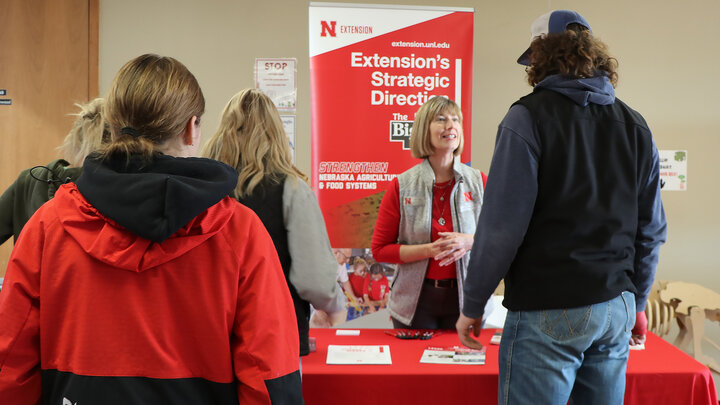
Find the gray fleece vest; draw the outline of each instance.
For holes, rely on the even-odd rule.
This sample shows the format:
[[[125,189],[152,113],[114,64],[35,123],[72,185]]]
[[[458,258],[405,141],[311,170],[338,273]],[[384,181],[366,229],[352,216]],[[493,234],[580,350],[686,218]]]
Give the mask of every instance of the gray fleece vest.
[[[398,176],[399,187],[400,219],[398,243],[410,245],[431,243],[431,231],[434,173],[427,159]],[[450,205],[454,232],[474,234],[482,205],[484,191],[481,172],[462,163],[456,158],[453,165],[455,176],[455,184],[450,195]],[[420,261],[398,264],[388,306],[391,316],[405,324],[412,322],[429,263],[429,258]],[[456,262],[460,308],[463,301],[463,282],[466,275],[469,258],[469,253]]]

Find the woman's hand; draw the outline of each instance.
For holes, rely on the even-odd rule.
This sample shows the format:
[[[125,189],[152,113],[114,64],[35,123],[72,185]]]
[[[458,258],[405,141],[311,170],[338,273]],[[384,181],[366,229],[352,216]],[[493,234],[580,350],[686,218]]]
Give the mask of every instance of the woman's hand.
[[[399,256],[402,262],[406,263],[429,258],[437,260],[441,260],[440,265],[445,266],[459,259],[464,255],[472,248],[474,235],[454,232],[438,232],[439,239],[429,243],[417,245],[400,245]]]
[[[446,266],[458,260],[471,250],[474,239],[473,235],[454,232],[439,232],[437,236],[441,237],[432,243],[433,247],[431,250],[436,253],[432,257],[438,261],[440,266]]]

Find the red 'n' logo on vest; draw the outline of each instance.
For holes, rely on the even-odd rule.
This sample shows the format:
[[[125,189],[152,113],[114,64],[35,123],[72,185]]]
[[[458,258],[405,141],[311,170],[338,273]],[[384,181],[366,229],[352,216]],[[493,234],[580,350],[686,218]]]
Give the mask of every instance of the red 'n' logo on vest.
[[[411,197],[405,197],[404,200],[404,204],[406,205],[410,205],[412,204],[412,200]]]
[[[465,201],[473,201],[472,194],[472,192],[464,192],[464,195]]]

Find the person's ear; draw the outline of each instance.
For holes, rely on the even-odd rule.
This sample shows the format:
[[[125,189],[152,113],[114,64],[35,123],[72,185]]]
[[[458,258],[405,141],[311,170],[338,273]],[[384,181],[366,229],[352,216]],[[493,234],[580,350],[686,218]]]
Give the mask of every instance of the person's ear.
[[[188,120],[183,138],[183,143],[186,145],[193,145],[198,144],[201,136],[200,125],[200,117],[194,116]]]

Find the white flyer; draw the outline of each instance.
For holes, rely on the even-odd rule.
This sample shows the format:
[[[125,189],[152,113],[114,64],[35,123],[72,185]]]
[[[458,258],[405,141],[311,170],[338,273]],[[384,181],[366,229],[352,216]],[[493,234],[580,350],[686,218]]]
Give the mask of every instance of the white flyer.
[[[281,119],[284,129],[289,141],[292,154],[292,162],[295,163],[296,161],[295,132],[296,132],[296,119],[295,115],[280,115]]]
[[[255,87],[271,98],[279,111],[295,111],[296,107],[297,91],[296,74],[297,76],[297,59],[293,58],[256,58],[255,63]]]
[[[659,150],[660,170],[660,177],[661,189],[664,191],[687,191],[687,150]]]
[[[327,355],[326,364],[374,364],[387,365],[392,364],[389,345],[329,345]]]

